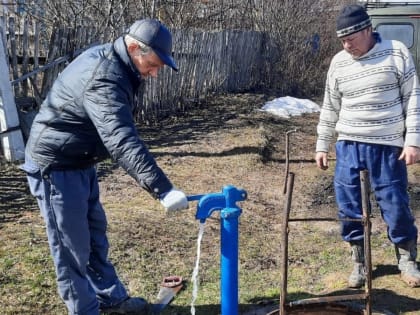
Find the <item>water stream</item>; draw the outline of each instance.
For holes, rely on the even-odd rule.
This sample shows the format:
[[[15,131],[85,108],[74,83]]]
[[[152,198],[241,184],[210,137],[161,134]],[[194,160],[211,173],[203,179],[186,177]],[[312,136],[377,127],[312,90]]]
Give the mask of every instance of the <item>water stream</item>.
[[[193,284],[192,298],[191,305],[191,315],[195,315],[195,308],[194,304],[196,300],[198,292],[198,279],[199,265],[201,250],[201,241],[203,236],[205,224],[200,222],[197,243],[197,254],[195,266],[193,272],[191,279],[191,281]]]

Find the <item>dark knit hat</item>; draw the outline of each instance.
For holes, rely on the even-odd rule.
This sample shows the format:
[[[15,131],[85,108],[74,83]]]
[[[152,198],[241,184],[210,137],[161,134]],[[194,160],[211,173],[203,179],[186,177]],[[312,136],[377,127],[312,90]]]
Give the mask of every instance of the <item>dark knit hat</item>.
[[[360,31],[370,26],[371,26],[371,22],[370,18],[365,9],[361,6],[356,4],[352,4],[344,7],[341,11],[337,19],[336,23],[337,27],[336,31],[338,37],[343,37]]]
[[[155,19],[144,19],[136,21],[131,25],[127,31],[127,35],[128,34],[135,39],[151,47],[153,50],[159,57],[162,61],[164,63],[172,68],[176,71],[179,71],[174,60],[172,57],[172,36],[170,32],[165,25],[164,25],[159,21]]]

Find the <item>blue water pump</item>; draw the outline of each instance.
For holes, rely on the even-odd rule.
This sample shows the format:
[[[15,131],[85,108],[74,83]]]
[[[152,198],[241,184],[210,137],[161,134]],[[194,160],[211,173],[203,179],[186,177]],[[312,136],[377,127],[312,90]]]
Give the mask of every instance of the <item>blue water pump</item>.
[[[189,201],[198,200],[196,219],[203,223],[215,211],[220,211],[221,225],[221,315],[238,315],[238,310],[238,254],[239,248],[238,243],[239,235],[238,231],[239,217],[242,211],[235,203],[247,199],[247,194],[245,190],[235,188],[234,186],[229,185],[222,188],[222,193],[212,193],[204,195],[196,195],[187,197]]]

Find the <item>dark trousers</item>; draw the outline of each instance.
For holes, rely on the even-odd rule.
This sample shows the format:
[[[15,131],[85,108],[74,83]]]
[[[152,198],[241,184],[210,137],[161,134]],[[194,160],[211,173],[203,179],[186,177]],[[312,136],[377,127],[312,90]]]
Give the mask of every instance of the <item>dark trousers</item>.
[[[382,216],[387,226],[388,236],[392,243],[399,244],[417,239],[417,228],[415,224],[415,219],[409,207],[409,198],[407,190],[407,169],[404,161],[397,160],[402,151],[399,147],[369,144],[351,141],[338,141],[336,145],[336,152],[337,158],[334,182],[337,203],[339,210],[339,218],[361,218],[362,214],[360,171],[364,169],[368,170],[371,187],[373,191]],[[342,222],[342,237],[346,242],[363,239],[363,225],[359,222]]]
[[[99,200],[99,189],[95,167],[80,170],[51,171],[43,175],[35,163],[27,159],[25,163],[21,168],[26,171],[31,192],[37,199],[41,212],[46,224],[46,228],[50,249],[54,262],[57,279],[58,290],[67,307],[70,314],[98,315],[100,306],[108,306],[117,304],[127,298],[127,292],[118,278],[113,266],[108,260],[108,242],[106,234],[107,223],[105,213]]]

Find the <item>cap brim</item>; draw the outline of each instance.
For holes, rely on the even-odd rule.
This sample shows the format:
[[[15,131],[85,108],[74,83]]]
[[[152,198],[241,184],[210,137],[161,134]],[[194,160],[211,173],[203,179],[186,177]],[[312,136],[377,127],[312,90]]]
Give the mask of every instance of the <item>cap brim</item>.
[[[174,70],[177,71],[179,70],[175,62],[172,57],[165,54],[164,54],[158,50],[152,48],[155,53],[156,53],[163,63],[169,66]]]

